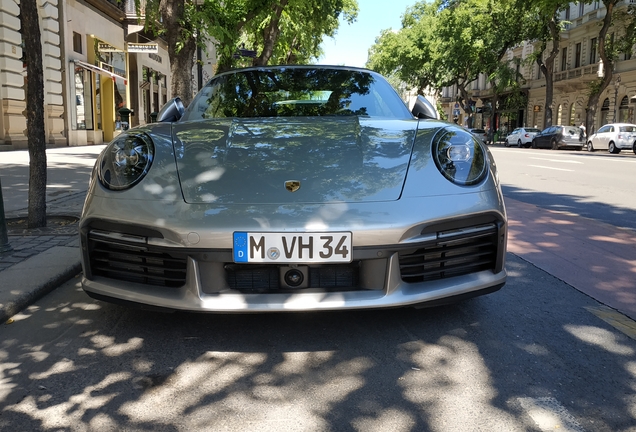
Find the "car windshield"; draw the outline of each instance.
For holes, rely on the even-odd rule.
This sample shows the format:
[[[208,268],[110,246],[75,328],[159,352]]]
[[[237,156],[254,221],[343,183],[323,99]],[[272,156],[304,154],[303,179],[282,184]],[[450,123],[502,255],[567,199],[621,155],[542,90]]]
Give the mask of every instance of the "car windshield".
[[[192,120],[225,117],[273,117],[353,115],[361,116],[391,118],[413,118],[406,106],[393,89],[382,77],[362,70],[288,67],[278,68],[247,69],[220,75],[209,82],[199,93],[188,107],[182,120]]]
[[[528,132],[532,133],[536,133],[540,132],[540,130],[536,128],[526,128],[525,131]]]
[[[620,129],[621,132],[636,132],[636,126],[621,126]]]

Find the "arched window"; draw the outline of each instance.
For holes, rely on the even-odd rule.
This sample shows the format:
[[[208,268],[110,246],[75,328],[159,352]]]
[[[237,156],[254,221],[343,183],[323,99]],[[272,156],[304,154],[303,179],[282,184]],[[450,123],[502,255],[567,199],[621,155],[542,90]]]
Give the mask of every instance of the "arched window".
[[[600,126],[602,126],[608,123],[607,118],[608,118],[610,102],[608,97],[603,102],[601,109],[601,115],[600,119],[601,121]]]
[[[556,124],[559,125],[563,124],[562,123],[562,105],[559,105],[557,111],[557,120]]]
[[[569,123],[567,124],[574,126],[575,124],[575,103],[572,103],[570,107],[569,116]]]
[[[619,122],[625,123],[629,123],[630,122],[629,117],[629,108],[628,106],[629,100],[627,96],[624,96],[621,101],[619,107],[619,113],[618,118]]]

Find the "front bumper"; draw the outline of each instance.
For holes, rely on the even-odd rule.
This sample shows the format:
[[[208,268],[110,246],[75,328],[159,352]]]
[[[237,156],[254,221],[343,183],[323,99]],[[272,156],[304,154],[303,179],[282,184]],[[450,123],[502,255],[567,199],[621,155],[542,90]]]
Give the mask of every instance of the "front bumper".
[[[488,293],[500,288],[506,282],[505,259],[507,228],[504,214],[491,211],[457,218],[449,221],[432,223],[413,231],[416,235],[401,242],[380,246],[354,244],[352,264],[302,266],[310,281],[304,288],[286,287],[279,275],[280,265],[234,264],[231,248],[185,247],[167,242],[168,232],[155,229],[99,219],[84,219],[80,228],[84,273],[82,284],[85,291],[95,298],[165,309],[206,312],[248,312],[359,309],[431,304]]]

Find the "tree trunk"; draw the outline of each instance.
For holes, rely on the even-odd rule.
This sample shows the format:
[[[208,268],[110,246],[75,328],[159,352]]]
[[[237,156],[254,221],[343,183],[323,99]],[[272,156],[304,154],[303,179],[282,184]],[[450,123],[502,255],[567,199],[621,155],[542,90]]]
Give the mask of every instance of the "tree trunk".
[[[607,54],[605,48],[605,41],[608,31],[612,24],[612,17],[614,7],[619,0],[602,0],[606,8],[606,14],[603,20],[603,24],[599,32],[598,41],[599,55],[604,67],[604,76],[600,81],[598,86],[594,86],[589,95],[586,110],[586,130],[588,136],[594,132],[594,120],[600,96],[613,79],[613,74],[614,62]]]
[[[182,34],[185,33],[182,24],[185,13],[185,0],[161,0],[160,7],[161,14],[166,32],[164,36],[167,42],[170,61],[171,73],[171,91],[173,96],[180,96],[186,107],[193,99],[192,72],[195,63],[196,43],[194,36],[189,37],[185,40],[182,40]],[[190,24],[194,29],[194,23]],[[190,34],[195,34],[191,30]]]
[[[467,117],[466,127],[471,128],[473,127],[473,116],[472,107],[469,102],[468,92],[465,87],[465,84],[458,84],[458,89],[460,93],[461,97],[459,102],[462,109],[465,113]]]
[[[37,0],[22,0],[20,4],[21,9],[22,31],[25,47],[24,52],[27,65],[27,105],[26,110],[28,149],[30,158],[29,169],[28,218],[28,228],[46,227],[46,199],[47,165],[44,115],[44,93],[41,36],[40,32]]]
[[[254,63],[257,66],[262,66],[267,65],[273,53],[280,31],[279,23],[283,11],[289,0],[281,0],[278,4],[274,6],[274,14],[271,19],[270,22],[264,31],[264,45],[263,50]]]
[[[544,75],[546,84],[544,120],[544,128],[552,126],[552,122],[553,114],[552,109],[554,85],[554,63],[560,49],[560,28],[556,19],[555,18],[557,11],[556,6],[551,16],[554,17],[549,21],[548,25],[553,43],[552,48],[544,63],[539,56],[537,61],[541,70]],[[542,52],[545,50],[546,43],[544,41]]]

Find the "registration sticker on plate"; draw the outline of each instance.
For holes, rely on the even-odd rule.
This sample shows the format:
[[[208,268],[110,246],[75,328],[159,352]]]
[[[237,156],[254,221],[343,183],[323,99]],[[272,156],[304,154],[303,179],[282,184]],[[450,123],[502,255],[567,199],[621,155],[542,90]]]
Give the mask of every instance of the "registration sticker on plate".
[[[352,262],[351,242],[352,236],[351,232],[321,233],[277,233],[233,232],[233,251],[234,261],[238,263],[315,263]]]

